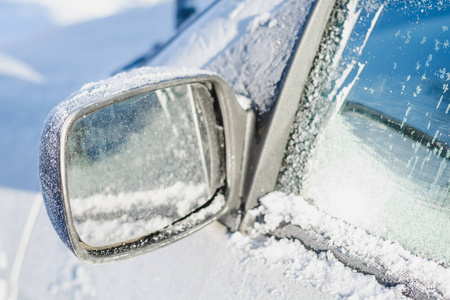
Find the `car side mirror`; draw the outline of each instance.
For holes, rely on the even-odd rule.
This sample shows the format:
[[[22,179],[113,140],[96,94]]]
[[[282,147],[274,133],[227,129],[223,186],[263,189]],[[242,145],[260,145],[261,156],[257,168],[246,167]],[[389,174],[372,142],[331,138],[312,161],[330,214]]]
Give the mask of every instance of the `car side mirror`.
[[[42,191],[48,214],[60,238],[81,260],[91,263],[102,263],[130,257],[158,249],[192,233],[231,211],[239,209],[243,182],[241,175],[245,166],[245,132],[251,112],[241,108],[229,86],[217,76],[203,72],[177,71],[162,69],[144,68],[120,74],[108,80],[84,86],[81,91],[52,110],[43,127],[40,152],[40,174]]]

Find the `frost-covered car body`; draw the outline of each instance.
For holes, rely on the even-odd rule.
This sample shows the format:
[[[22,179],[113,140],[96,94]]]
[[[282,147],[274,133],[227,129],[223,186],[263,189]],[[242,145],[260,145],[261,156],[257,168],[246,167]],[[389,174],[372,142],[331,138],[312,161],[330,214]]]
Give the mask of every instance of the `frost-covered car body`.
[[[285,1],[281,3],[246,3],[222,2],[211,8],[209,14],[226,15],[223,19],[218,18],[217,25],[207,18],[199,19],[182,33],[158,55],[145,64],[153,66],[177,66],[201,68],[217,73],[229,84],[243,103],[249,105],[256,114],[256,128],[252,137],[253,151],[249,162],[251,166],[243,207],[222,220],[231,230],[249,230],[259,227],[262,232],[272,235],[297,239],[319,252],[328,251],[349,266],[361,272],[375,275],[379,281],[387,286],[404,285],[403,294],[415,297],[448,298],[446,262],[438,259],[436,263],[399,248],[383,244],[384,240],[369,235],[361,240],[366,240],[368,245],[372,242],[381,243],[385,253],[370,247],[356,247],[350,235],[363,233],[330,215],[310,211],[312,216],[320,216],[327,221],[322,228],[295,219],[295,214],[308,218],[302,211],[309,211],[305,206],[292,214],[280,213],[282,219],[277,222],[262,221],[278,209],[271,203],[264,204],[261,208],[248,212],[257,206],[259,197],[275,189],[276,183],[281,190],[303,193],[301,189],[305,165],[317,136],[330,117],[329,111],[342,109],[319,101],[313,102],[307,96],[321,91],[315,80],[329,74],[330,58],[339,56],[340,45],[347,43],[346,36],[340,29],[355,25],[361,12],[355,3]],[[356,107],[346,104],[346,110],[367,115],[376,120],[375,124],[387,116],[395,130],[414,137],[426,146],[432,145],[440,157],[448,160],[445,136],[448,124],[446,117],[439,112],[444,137],[436,143],[437,137],[429,139],[426,133],[416,138],[417,131],[405,120],[401,122],[391,121],[399,118],[388,111],[374,112],[366,105]],[[364,2],[362,7],[373,16],[363,21],[374,25],[383,12],[384,3],[373,4],[369,9]],[[344,100],[346,87],[352,88],[363,70],[355,61],[347,71],[357,70],[350,83],[335,92]],[[402,265],[396,256],[388,253],[402,252],[401,256],[419,266],[418,271]],[[322,45],[329,41],[330,35],[337,34],[336,40],[331,39],[332,48],[324,47],[317,52],[324,30],[330,24],[337,27],[328,27]],[[283,164],[284,150],[300,100],[306,101],[300,107]],[[228,32],[220,36],[220,47],[215,29],[224,30],[245,30],[241,33],[229,33],[230,40],[226,39]],[[359,49],[363,49],[374,27],[368,26]],[[431,268],[435,274],[440,274],[437,279],[430,279],[422,274],[426,268]],[[255,10],[261,13],[244,26],[248,13],[255,14]],[[342,230],[347,236],[333,236],[333,226]],[[446,173],[441,172],[438,179],[446,180]],[[315,68],[309,73],[316,56]],[[440,165],[447,164],[447,160],[441,160]],[[226,20],[235,26],[226,26]],[[393,234],[394,240],[399,240],[398,235]],[[328,24],[330,13],[334,16]],[[300,143],[295,135],[301,138]]]
[[[77,207],[68,198],[86,199],[68,195],[79,189],[87,189],[88,182],[95,182],[93,178],[75,188],[69,182],[86,176],[77,177],[87,166],[81,166],[86,159],[93,162],[91,149],[84,158],[71,158],[84,151],[78,140],[92,134],[85,130],[74,132],[72,128],[88,115],[127,98],[126,93],[139,94],[141,89],[152,92],[155,88],[170,87],[171,83],[179,85],[189,79],[199,77],[198,82],[213,86],[211,94],[216,95],[220,113],[216,118],[224,122],[205,127],[223,127],[224,143],[219,140],[213,144],[226,144],[225,155],[226,182],[223,193],[228,206],[220,211],[227,211],[222,220],[233,230],[239,229],[246,211],[254,207],[259,196],[273,190],[288,135],[288,129],[295,113],[282,107],[297,106],[303,85],[297,81],[305,81],[315,52],[310,49],[311,45],[318,44],[333,3],[325,1],[318,4],[312,13],[313,3],[288,2],[276,8],[274,3],[255,6],[250,10],[266,10],[268,6],[274,8],[279,21],[263,26],[267,22],[268,14],[264,13],[252,22],[248,32],[244,32],[237,43],[233,42],[231,47],[246,47],[248,51],[257,51],[249,56],[256,60],[249,65],[250,70],[256,66],[256,73],[268,73],[272,76],[261,76],[260,84],[243,82],[239,85],[248,86],[253,93],[260,93],[261,101],[252,103],[250,107],[232,108],[238,103],[220,80],[183,69],[171,71],[157,70],[144,70],[114,77],[107,81],[89,85],[55,108],[50,114],[43,128],[40,161],[40,170],[42,189],[48,213],[61,239],[82,259],[93,262],[100,256],[105,262],[110,254],[122,258],[137,252],[131,249],[152,249],[148,241],[159,241],[155,244],[166,244],[166,238],[172,240],[173,232],[178,232],[178,227],[186,225],[177,224],[145,238],[119,243],[110,251],[101,247],[94,250],[81,241],[74,230],[78,220],[86,220],[86,216],[72,217],[70,207]],[[226,64],[230,68],[234,58],[237,65],[247,58],[226,57],[228,49],[223,49],[223,53],[213,57],[213,52],[207,53],[214,58],[205,67],[209,72]],[[321,26],[309,26],[303,37],[308,42],[299,45],[296,53],[294,49],[305,29],[307,17]],[[115,130],[105,130],[103,137],[107,142],[101,142],[102,137],[96,138],[101,144],[99,151],[116,139],[106,134]],[[94,135],[102,129],[89,120],[88,126],[85,121],[78,128],[92,127]],[[274,49],[268,52],[273,56],[267,65],[261,61],[267,58],[265,54],[257,53],[262,49]],[[241,12],[244,16],[250,11],[240,4],[234,11],[235,19]],[[274,109],[278,85],[282,96],[277,101],[279,109]],[[283,73],[289,69],[295,76],[285,76],[291,80],[283,81]],[[116,163],[118,158],[111,158],[112,162],[99,169],[103,170]],[[155,74],[145,79],[140,78],[145,71]],[[107,121],[106,114],[95,123],[103,124]],[[249,96],[235,90],[241,99]],[[141,85],[144,79],[150,83],[147,88]],[[75,162],[77,171],[72,172],[71,162]],[[259,28],[268,29],[275,32],[259,32]],[[284,40],[281,47],[275,47],[279,40]],[[102,156],[107,158],[112,151],[106,151]],[[124,115],[114,113],[114,108],[112,114],[122,119]],[[99,191],[99,187],[93,187],[93,195]],[[191,228],[198,230],[207,223]],[[248,110],[245,117],[239,110]],[[71,140],[75,142],[74,147],[68,146]],[[288,54],[295,54],[298,58],[294,59]],[[304,10],[304,15],[294,13]],[[123,170],[114,178],[120,178]],[[134,190],[127,185],[126,191]],[[174,235],[185,236],[188,232]],[[211,143],[208,148],[215,148]],[[215,159],[207,158],[213,163]],[[118,182],[112,185],[123,185]],[[125,178],[129,183],[133,180]],[[282,61],[277,59],[282,55]],[[171,76],[174,71],[177,76]],[[131,128],[124,123],[125,128]],[[70,139],[71,131],[74,137]]]

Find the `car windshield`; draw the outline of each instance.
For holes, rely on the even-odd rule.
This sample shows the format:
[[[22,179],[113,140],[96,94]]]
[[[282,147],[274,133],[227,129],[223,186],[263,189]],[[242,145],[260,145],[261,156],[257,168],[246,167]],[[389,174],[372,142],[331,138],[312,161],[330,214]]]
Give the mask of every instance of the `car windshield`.
[[[328,65],[329,71],[320,91],[308,96],[307,103],[319,99],[328,112],[318,135],[314,137],[314,144],[302,171],[299,193],[312,202],[320,209],[380,236],[398,242],[409,250],[448,265],[450,261],[450,178],[449,153],[450,133],[449,123],[450,99],[449,85],[450,79],[450,5],[440,1],[419,3],[366,1],[354,6],[351,0],[348,9],[349,18],[334,32],[341,42],[333,51],[334,58]],[[286,175],[281,174],[281,183],[285,189],[292,190],[286,180]],[[318,120],[309,127],[318,126]]]

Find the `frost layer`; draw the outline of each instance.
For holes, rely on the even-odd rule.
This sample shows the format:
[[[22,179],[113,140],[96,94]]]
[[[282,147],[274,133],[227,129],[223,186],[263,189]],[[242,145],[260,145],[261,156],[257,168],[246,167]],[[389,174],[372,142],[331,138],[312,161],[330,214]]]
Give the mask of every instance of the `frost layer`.
[[[190,70],[185,68],[153,68],[145,67],[128,72],[121,73],[108,79],[95,82],[84,85],[79,91],[70,96],[51,111],[44,124],[41,135],[40,156],[40,168],[41,188],[49,217],[56,231],[63,242],[71,249],[74,248],[70,245],[66,219],[61,194],[60,163],[60,137],[62,125],[70,115],[81,108],[99,101],[145,85],[155,84],[160,82],[183,78],[187,76],[196,76],[209,75],[213,73],[205,71]]]
[[[218,2],[208,13],[207,17],[200,19],[182,34],[159,55],[147,64],[154,66],[184,66],[211,70],[217,73],[229,83],[234,91],[250,99],[253,106],[262,116],[271,109],[278,95],[278,88],[283,79],[283,75],[287,68],[295,46],[301,36],[307,20],[315,1],[279,0],[274,1],[260,0],[251,0],[241,1],[235,0]]]

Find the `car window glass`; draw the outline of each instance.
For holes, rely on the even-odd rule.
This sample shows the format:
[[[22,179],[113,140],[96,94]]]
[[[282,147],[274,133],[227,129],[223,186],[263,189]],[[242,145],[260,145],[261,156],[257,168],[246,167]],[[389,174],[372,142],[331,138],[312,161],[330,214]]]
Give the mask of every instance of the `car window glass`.
[[[449,5],[442,2],[364,1],[355,7],[345,28],[340,33],[339,38],[346,47],[334,52],[334,72],[324,84],[326,91],[319,96],[330,102],[326,125],[321,129],[304,169],[300,194],[323,210],[378,235],[399,242],[409,250],[441,262],[450,263],[450,173],[449,158],[450,122],[450,10]]]

